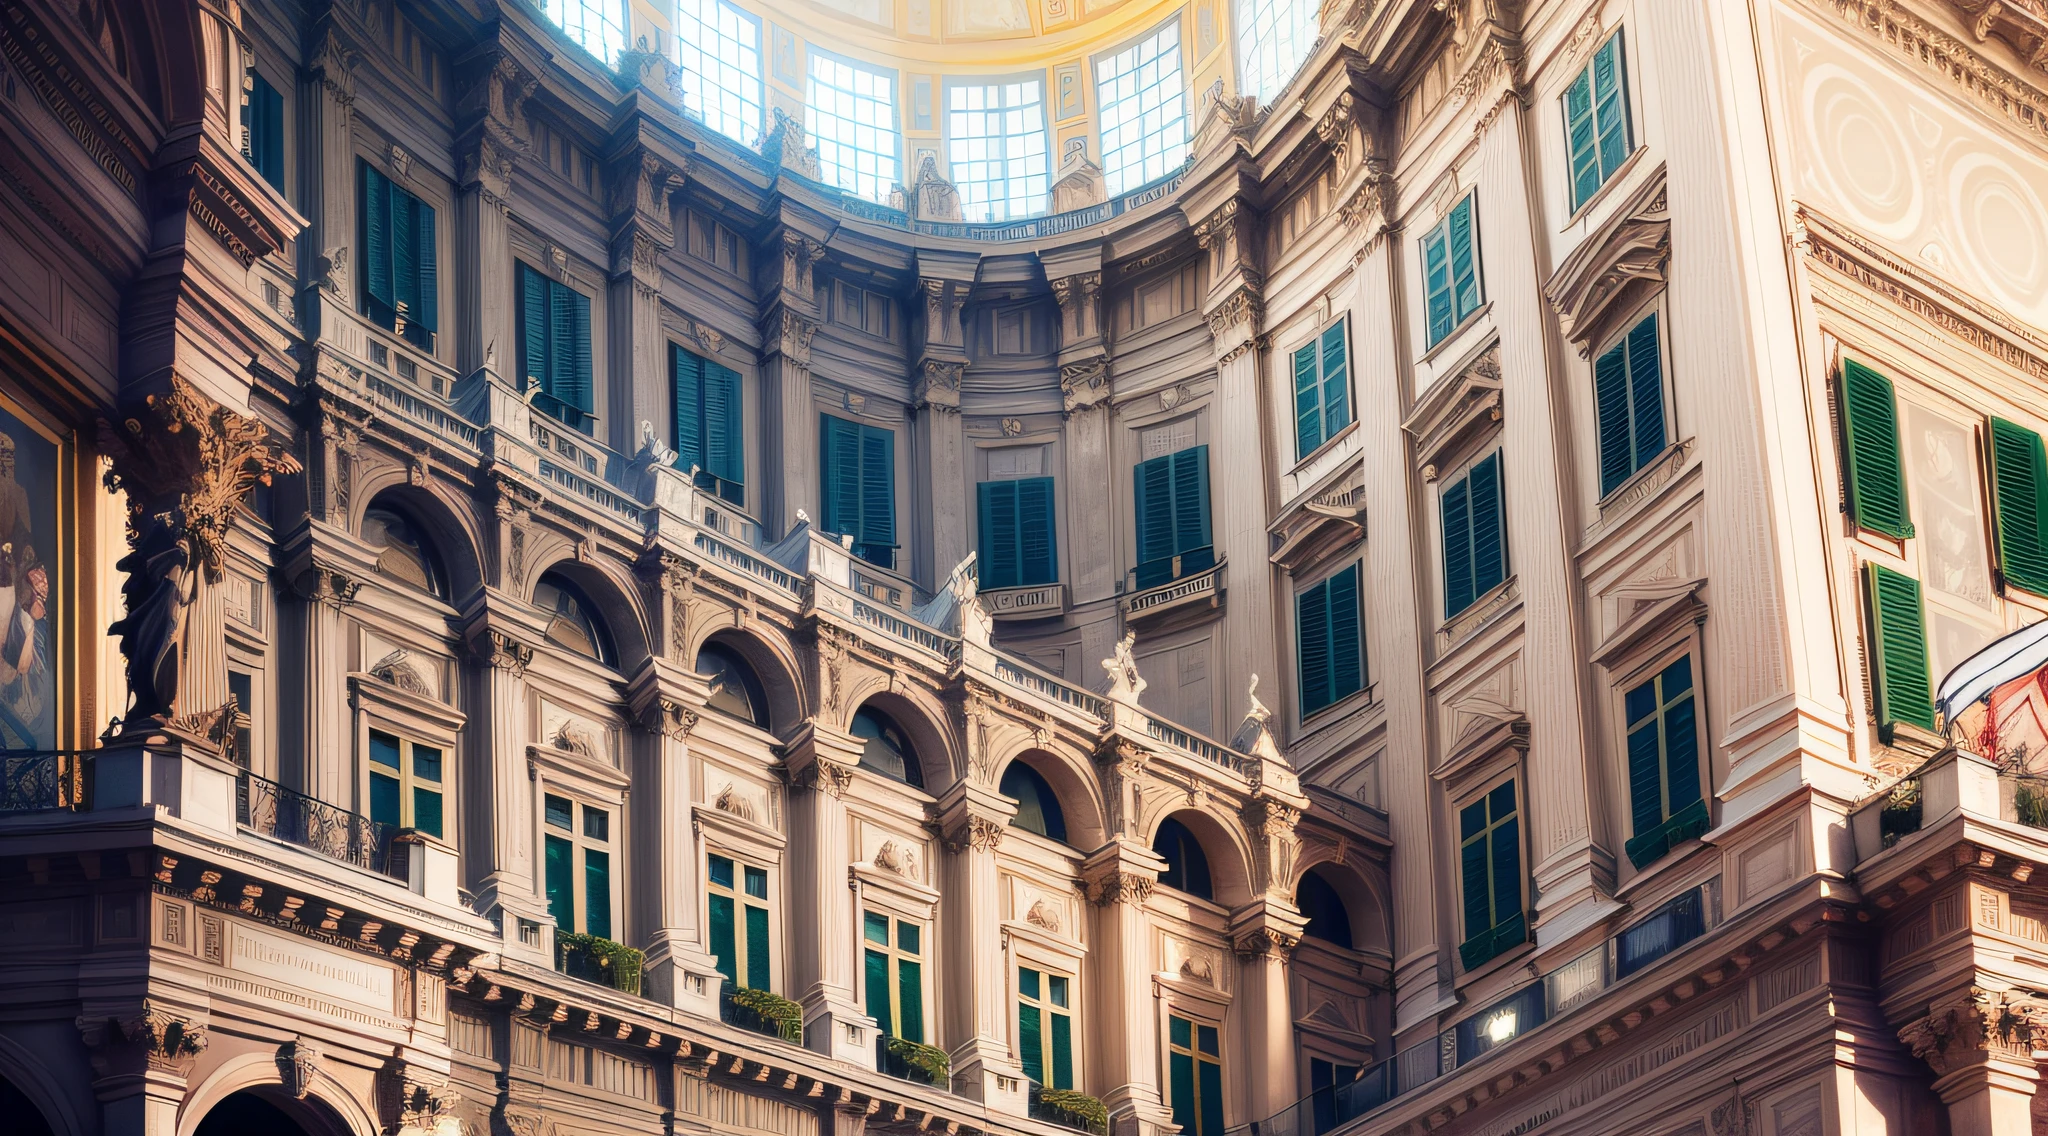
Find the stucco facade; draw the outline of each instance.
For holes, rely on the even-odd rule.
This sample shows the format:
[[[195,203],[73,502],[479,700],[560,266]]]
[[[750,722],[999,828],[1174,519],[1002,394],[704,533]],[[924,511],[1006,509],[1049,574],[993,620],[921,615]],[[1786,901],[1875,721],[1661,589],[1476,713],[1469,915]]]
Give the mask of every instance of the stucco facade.
[[[2048,15],[2035,0],[1359,0],[1322,4],[1293,80],[1242,93],[1245,2],[728,4],[757,37],[760,94],[714,130],[678,60],[699,46],[671,3],[17,1],[0,29],[0,1050],[0,1127],[73,1136],[305,1133],[1136,1136],[2031,1133],[2048,1027],[2048,811],[2006,756],[1933,714],[1929,678],[2048,610]],[[1044,212],[999,217],[952,148],[956,86],[1034,81],[1045,104]],[[1172,43],[1189,140],[1157,177],[1117,155],[1102,76],[1126,52]],[[835,188],[812,59],[880,76],[897,102],[875,201]]]

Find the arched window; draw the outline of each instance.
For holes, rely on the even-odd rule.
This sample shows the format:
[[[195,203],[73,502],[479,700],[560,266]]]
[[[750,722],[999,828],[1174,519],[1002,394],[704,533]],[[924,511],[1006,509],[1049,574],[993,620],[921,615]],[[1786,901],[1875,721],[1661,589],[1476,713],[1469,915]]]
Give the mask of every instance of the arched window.
[[[610,637],[586,595],[573,583],[561,575],[552,572],[543,574],[537,585],[534,598],[535,605],[554,616],[544,633],[550,642],[608,666],[614,664],[616,656]]]
[[[1153,850],[1168,863],[1158,880],[1160,884],[1206,900],[1213,900],[1213,887],[1205,853],[1192,832],[1179,821],[1169,818],[1162,822],[1154,837]]]
[[[1336,888],[1316,870],[1312,869],[1304,874],[1297,889],[1296,905],[1307,920],[1304,934],[1346,949],[1354,947],[1348,912]]]
[[[1019,759],[1010,763],[1001,777],[999,788],[1002,794],[1018,803],[1018,811],[1010,824],[1058,841],[1066,842],[1066,830],[1060,804],[1049,783],[1034,769]]]
[[[700,651],[696,660],[696,671],[707,679],[710,695],[707,705],[711,708],[736,717],[763,728],[767,726],[766,699],[762,687],[752,669],[734,649],[719,643],[708,643]]]
[[[1311,0],[1237,0],[1238,52],[1241,73],[1240,92],[1257,96],[1262,104],[1271,104],[1288,86],[1317,39],[1319,5]]]
[[[365,513],[361,527],[361,535],[364,541],[379,550],[376,565],[380,574],[403,582],[443,599],[447,598],[446,575],[434,550],[421,536],[419,528],[408,516],[387,507],[372,505]]]
[[[886,714],[870,707],[863,707],[855,713],[850,732],[864,741],[860,765],[890,778],[921,788],[924,784],[918,761],[906,735]]]

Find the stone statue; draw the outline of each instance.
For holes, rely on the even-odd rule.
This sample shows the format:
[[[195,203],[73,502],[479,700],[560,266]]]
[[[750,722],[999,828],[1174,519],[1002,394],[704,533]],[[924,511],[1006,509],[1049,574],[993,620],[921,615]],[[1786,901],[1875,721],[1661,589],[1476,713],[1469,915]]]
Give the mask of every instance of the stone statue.
[[[963,642],[970,642],[985,648],[992,642],[993,620],[978,599],[978,582],[977,553],[970,553],[955,568],[947,584],[953,594],[959,615],[958,628]]]
[[[1112,658],[1102,661],[1101,666],[1109,675],[1110,685],[1105,695],[1109,700],[1135,708],[1139,706],[1139,697],[1148,684],[1140,674],[1134,657],[1135,631],[1127,631],[1117,644]]]

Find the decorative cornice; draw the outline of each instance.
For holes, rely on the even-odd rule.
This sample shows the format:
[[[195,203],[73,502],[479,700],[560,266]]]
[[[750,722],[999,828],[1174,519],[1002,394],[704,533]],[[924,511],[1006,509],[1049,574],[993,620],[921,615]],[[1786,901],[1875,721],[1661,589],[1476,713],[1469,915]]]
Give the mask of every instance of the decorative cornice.
[[[1930,1005],[1928,1015],[1900,1029],[1898,1037],[1940,1076],[1991,1060],[2033,1067],[2033,1052],[2048,1046],[2048,1001],[2025,991],[1993,991],[1973,986],[1967,991]]]
[[[1544,293],[1561,320],[1566,337],[1577,344],[1580,355],[1586,357],[1612,317],[1631,305],[1627,301],[1665,282],[1671,255],[1670,223],[1665,178],[1660,170],[1595,233],[1584,240],[1544,284]]]
[[[2003,118],[2041,145],[2048,146],[2048,91],[1996,64],[1945,31],[1933,25],[1896,0],[1809,0],[1818,10],[1830,10],[1912,68],[1925,68],[1928,73],[1959,88],[1962,94],[1994,116]],[[2013,0],[1998,0],[1983,6],[1950,0],[1967,11],[2007,5]],[[2030,53],[2030,66],[2045,68],[2038,44]]]

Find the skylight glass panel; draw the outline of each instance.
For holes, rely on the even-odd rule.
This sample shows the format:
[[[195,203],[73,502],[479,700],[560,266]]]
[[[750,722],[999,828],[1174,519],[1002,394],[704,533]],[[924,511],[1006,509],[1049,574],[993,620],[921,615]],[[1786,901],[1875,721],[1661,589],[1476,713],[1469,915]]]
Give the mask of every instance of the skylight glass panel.
[[[805,130],[818,153],[823,181],[865,198],[881,202],[900,181],[894,74],[876,71],[814,50],[808,52],[809,65]]]
[[[570,38],[607,65],[615,65],[618,53],[625,48],[626,40],[625,7],[628,0],[542,0],[543,13],[561,28]]]
[[[708,126],[748,147],[757,145],[764,125],[760,19],[722,0],[679,0],[677,41],[680,51],[684,109],[701,117]]]
[[[1049,143],[1046,129],[1043,79],[1032,79],[988,85],[953,85],[948,87],[947,140],[951,179],[960,193],[965,218],[970,221],[1006,221],[1043,213],[1049,193]]]
[[[1288,86],[1316,40],[1318,9],[1313,0],[1238,0],[1236,10],[1238,25],[1238,56],[1242,67],[1240,91],[1255,95],[1263,106],[1270,103]]]
[[[1123,194],[1180,168],[1187,159],[1190,138],[1179,21],[1173,18],[1145,39],[1095,61],[1100,113],[1102,163],[1111,194]]]

